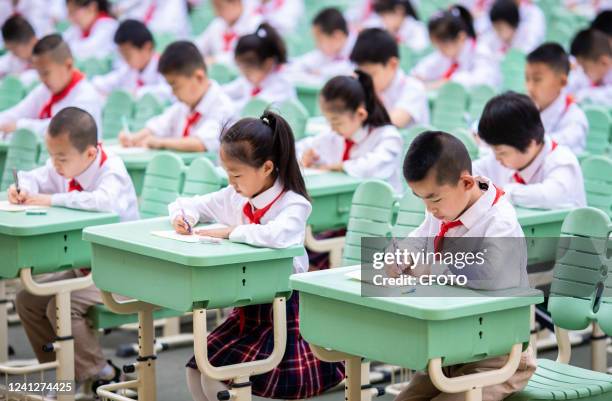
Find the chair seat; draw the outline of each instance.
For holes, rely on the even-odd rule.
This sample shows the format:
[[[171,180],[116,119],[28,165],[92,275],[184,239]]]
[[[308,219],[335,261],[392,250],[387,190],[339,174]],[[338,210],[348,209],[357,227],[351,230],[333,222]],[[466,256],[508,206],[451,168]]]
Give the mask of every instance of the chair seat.
[[[610,375],[556,362],[548,359],[538,359],[538,368],[525,389],[509,397],[505,401],[528,401],[551,400],[573,400],[596,401],[612,401],[612,375]]]
[[[109,329],[118,327],[122,325],[134,323],[138,322],[138,314],[118,314],[111,311],[104,305],[99,304],[91,307],[88,311],[88,318],[91,323],[93,328],[97,330],[104,329]],[[169,309],[164,308],[154,311],[154,319],[159,319],[182,316],[185,313]]]

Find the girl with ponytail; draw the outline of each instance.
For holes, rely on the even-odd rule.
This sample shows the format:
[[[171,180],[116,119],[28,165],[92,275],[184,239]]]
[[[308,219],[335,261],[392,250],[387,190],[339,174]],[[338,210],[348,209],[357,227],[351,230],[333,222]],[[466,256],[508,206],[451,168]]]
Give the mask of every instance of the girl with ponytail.
[[[306,224],[311,211],[311,206],[296,156],[293,133],[287,122],[277,114],[267,111],[259,118],[245,118],[240,120],[221,135],[220,160],[227,173],[230,185],[217,192],[191,198],[180,198],[169,206],[170,217],[176,232],[183,234],[193,233],[264,247],[283,248],[303,244]],[[300,399],[313,397],[338,384],[344,377],[343,364],[323,362],[315,358],[307,343],[299,336],[298,295],[295,291],[286,304],[287,328],[287,347],[281,363],[269,373],[250,377],[253,395],[267,398]],[[271,303],[235,308],[225,321],[208,336],[208,350],[210,362],[215,366],[235,364],[267,358],[274,346]],[[224,384],[201,374],[193,357],[187,364],[187,382],[194,401],[216,400],[218,392],[227,388]],[[293,266],[296,273],[308,271],[308,257],[303,255],[293,259]],[[209,230],[192,228],[199,222],[216,222],[229,226],[223,229]]]
[[[118,23],[111,14],[108,0],[66,0],[68,15],[71,25],[63,35],[64,40],[68,43],[75,59],[82,60],[89,58],[104,58],[115,53],[114,34],[118,27]]]
[[[378,178],[389,182],[399,193],[402,189],[400,178],[400,161],[402,149],[402,139],[398,131],[392,124],[388,113],[375,91],[372,79],[366,72],[355,70],[355,76],[336,76],[326,83],[321,92],[320,99],[320,107],[331,128],[330,132],[304,139],[298,143],[298,156],[303,166],[331,171],[343,171],[352,176],[362,178]]]
[[[484,84],[496,87],[500,84],[500,76],[498,63],[487,47],[478,43],[471,15],[467,9],[459,5],[453,5],[447,10],[441,11],[431,17],[428,23],[428,29],[431,42],[436,50],[417,64],[411,74],[425,82],[428,88],[436,89],[449,80],[457,82],[467,87]]]

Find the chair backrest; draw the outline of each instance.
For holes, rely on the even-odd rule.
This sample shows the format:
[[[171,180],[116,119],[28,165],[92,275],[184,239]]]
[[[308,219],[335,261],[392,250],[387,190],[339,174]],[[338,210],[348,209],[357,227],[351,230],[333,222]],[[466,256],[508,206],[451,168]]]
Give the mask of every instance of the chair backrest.
[[[612,158],[605,156],[592,156],[582,161],[581,166],[583,174],[587,203],[590,206],[601,210],[612,218]]]
[[[503,80],[502,89],[507,90],[512,90],[521,93],[526,93],[525,84],[525,75],[526,55],[522,51],[515,49],[510,49],[501,62],[501,68]]]
[[[601,106],[589,105],[583,108],[589,124],[589,130],[586,141],[586,150],[589,154],[596,155],[605,153],[610,146],[612,123],[612,118],[609,113],[607,108]]]
[[[168,211],[167,206],[179,196],[183,176],[184,164],[180,158],[176,155],[171,153],[160,153],[151,160],[146,168],[142,193],[141,197],[140,212],[141,218],[149,218],[167,215]]]
[[[468,112],[472,121],[475,121],[479,119],[486,104],[496,93],[495,89],[488,85],[476,85],[469,90],[469,105]]]
[[[609,236],[612,230],[609,217],[600,210],[593,208],[582,208],[574,210],[567,215],[562,225],[548,306],[555,325],[567,330],[578,330],[586,328],[592,321],[597,321],[604,332],[610,335],[612,331],[612,261],[606,254],[606,250],[610,251],[610,243]]]
[[[26,92],[25,88],[23,84],[18,77],[12,76],[6,76],[0,84],[0,111],[7,109],[17,104],[24,97]]]
[[[83,73],[89,77],[106,74],[111,71],[112,67],[112,58],[97,58],[93,57],[88,59],[77,60],[76,65]]]
[[[129,122],[132,116],[134,107],[134,102],[130,94],[122,90],[115,90],[109,94],[102,113],[102,121],[103,139],[112,139],[117,137],[119,132],[123,129],[123,120],[125,119]]]
[[[202,195],[219,190],[222,186],[222,180],[217,171],[213,163],[208,159],[202,156],[201,158],[195,159],[186,170],[184,185],[182,191],[182,196],[191,196]]]
[[[207,69],[209,77],[215,81],[220,84],[225,84],[230,82],[238,77],[239,73],[235,67],[225,63],[212,63]]]
[[[13,179],[12,169],[28,171],[36,167],[39,149],[39,142],[35,133],[25,129],[20,129],[13,133],[7,152],[5,164],[0,185],[0,190],[5,191],[13,183]]]
[[[461,140],[461,142],[465,145],[472,160],[476,160],[479,154],[479,150],[478,145],[472,133],[469,129],[456,129],[452,131],[451,130],[451,134]]]
[[[286,120],[292,129],[296,141],[302,139],[305,135],[306,126],[309,116],[308,112],[298,99],[289,99],[279,104],[278,106],[272,105],[273,109],[277,110],[280,115]]]
[[[416,228],[424,221],[426,208],[424,202],[415,195],[411,190],[407,190],[399,202],[399,208],[396,221],[392,229],[393,236],[399,238],[408,236],[408,234]]]
[[[259,97],[254,97],[246,103],[244,107],[241,112],[241,117],[252,117],[256,118],[260,117],[263,112],[270,106],[269,102]]]
[[[159,32],[153,34],[155,42],[155,50],[161,54],[165,50],[168,45],[177,40],[176,35],[170,32]]]
[[[138,130],[142,129],[148,120],[162,112],[162,107],[159,101],[154,95],[150,94],[145,94],[135,103],[134,108],[134,112],[133,117],[130,128],[133,130]]]
[[[432,125],[444,131],[449,131],[467,126],[466,118],[467,98],[468,98],[466,89],[459,83],[449,81],[442,86],[439,90],[433,106],[432,119]]]
[[[343,266],[358,264],[362,262],[361,243],[361,237],[389,237],[391,230],[391,223],[394,201],[394,192],[392,187],[387,183],[376,180],[368,180],[360,184],[354,193],[350,210],[342,262]]]

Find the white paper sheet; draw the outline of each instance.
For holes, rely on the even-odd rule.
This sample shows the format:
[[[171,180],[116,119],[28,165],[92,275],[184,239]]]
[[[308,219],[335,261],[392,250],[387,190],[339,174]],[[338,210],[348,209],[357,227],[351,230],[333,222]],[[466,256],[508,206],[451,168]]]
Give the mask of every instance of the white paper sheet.
[[[10,201],[4,200],[0,202],[0,211],[12,212],[16,212],[37,209],[35,210],[43,209],[47,209],[47,207],[35,205],[28,205],[12,204],[8,202]]]
[[[221,243],[222,239],[207,236],[203,236],[194,234],[188,235],[184,235],[177,233],[173,230],[161,230],[157,231],[151,231],[152,235],[160,237],[179,241],[183,242],[194,243]],[[214,229],[227,228],[227,226],[222,224],[210,224],[208,225],[204,225],[194,228],[194,232],[197,229]]]
[[[150,149],[143,147],[124,147],[120,145],[105,145],[105,150],[118,155],[125,155],[132,154],[145,153],[150,151]]]

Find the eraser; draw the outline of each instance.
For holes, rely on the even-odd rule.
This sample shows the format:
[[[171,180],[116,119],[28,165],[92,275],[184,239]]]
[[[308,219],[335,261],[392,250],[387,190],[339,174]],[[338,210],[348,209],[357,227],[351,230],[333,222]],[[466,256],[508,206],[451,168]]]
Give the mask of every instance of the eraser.
[[[30,210],[26,210],[26,215],[46,215],[47,213],[48,212],[44,209],[28,209]]]

